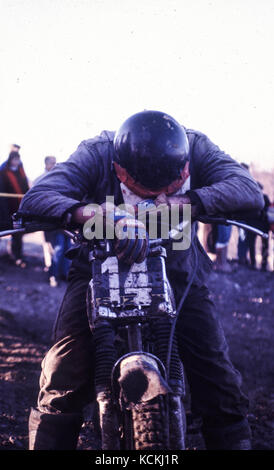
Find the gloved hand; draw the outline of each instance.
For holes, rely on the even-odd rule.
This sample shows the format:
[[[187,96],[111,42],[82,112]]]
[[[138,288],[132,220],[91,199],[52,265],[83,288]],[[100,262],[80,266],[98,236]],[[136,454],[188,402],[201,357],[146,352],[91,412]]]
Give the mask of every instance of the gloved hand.
[[[115,235],[114,244],[114,250],[118,259],[128,264],[139,263],[143,262],[149,251],[149,239],[144,224],[133,217],[130,213],[124,212],[123,214],[119,213],[114,214]]]
[[[179,205],[180,212],[183,208],[183,204],[191,204],[191,217],[194,219],[203,212],[203,207],[199,197],[194,193],[193,195],[193,191],[189,191],[186,195],[171,196],[167,196],[163,193],[158,196],[155,200],[154,203],[157,207],[162,204],[167,205],[170,209],[172,205]]]
[[[110,203],[107,204],[102,204],[97,214],[96,209],[90,205],[76,208],[72,213],[72,220],[76,223],[81,224],[85,224],[96,217],[99,224],[102,223],[105,229],[106,233],[111,235],[106,237],[112,240],[114,234],[114,250],[119,260],[123,261],[128,264],[141,263],[147,255],[149,250],[149,238],[143,223],[135,219],[135,217],[129,213],[116,208]],[[86,239],[91,239],[92,237],[89,238],[86,233]],[[86,228],[90,232],[90,226]],[[103,231],[101,236],[103,237]]]

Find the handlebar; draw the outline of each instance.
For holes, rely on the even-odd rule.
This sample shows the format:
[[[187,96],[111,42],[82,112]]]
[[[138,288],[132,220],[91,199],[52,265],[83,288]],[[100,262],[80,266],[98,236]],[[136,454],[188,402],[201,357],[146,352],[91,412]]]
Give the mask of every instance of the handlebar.
[[[0,238],[5,236],[12,235],[16,233],[31,233],[39,231],[46,231],[61,230],[70,238],[74,241],[79,241],[79,234],[69,229],[63,227],[59,221],[46,218],[45,222],[39,221],[27,221],[23,222],[23,220],[19,218],[14,220],[14,229],[5,230],[0,232]],[[206,224],[212,223],[224,225],[233,225],[255,233],[265,239],[269,239],[269,234],[243,222],[222,217],[203,216],[199,216],[194,220]],[[174,237],[181,232],[185,223],[183,220],[178,226],[170,231],[168,239],[155,239],[150,241],[150,245],[153,247],[160,245],[161,243],[166,244],[170,240],[174,240]]]
[[[269,239],[269,234],[258,229],[243,222],[238,221],[234,220],[228,219],[221,217],[200,216],[196,219],[199,221],[206,224],[212,223],[216,223],[222,225],[233,225],[244,229],[252,232],[260,236],[265,239]]]

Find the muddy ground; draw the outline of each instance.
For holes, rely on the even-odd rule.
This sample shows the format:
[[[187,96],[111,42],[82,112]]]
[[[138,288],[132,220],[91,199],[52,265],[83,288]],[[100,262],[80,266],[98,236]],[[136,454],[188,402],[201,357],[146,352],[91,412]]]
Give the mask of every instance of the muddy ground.
[[[0,258],[0,450],[23,450],[28,448],[27,424],[30,407],[34,405],[37,397],[40,366],[41,361],[50,343],[51,329],[66,286],[64,282],[55,288],[49,288],[47,281],[47,273],[43,272],[41,246],[27,235],[24,243],[27,265],[25,269],[13,266],[2,251]],[[208,281],[220,315],[229,344],[231,357],[235,365],[242,372],[244,388],[250,399],[250,407],[248,418],[252,428],[254,449],[274,449],[274,331],[274,272],[265,272],[255,271],[245,267],[240,267],[232,274],[226,275],[213,272]],[[190,449],[203,449],[203,443],[196,425],[190,426],[187,444]],[[91,432],[91,424],[87,421],[83,427],[79,441],[79,449],[91,449],[95,446],[89,439]]]

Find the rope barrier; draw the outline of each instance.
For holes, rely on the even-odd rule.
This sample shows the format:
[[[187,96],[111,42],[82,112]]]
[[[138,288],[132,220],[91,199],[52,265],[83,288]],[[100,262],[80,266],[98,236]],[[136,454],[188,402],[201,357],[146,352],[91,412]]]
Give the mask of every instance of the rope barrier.
[[[23,198],[24,196],[24,194],[7,193],[6,193],[0,193],[0,197],[15,198]]]

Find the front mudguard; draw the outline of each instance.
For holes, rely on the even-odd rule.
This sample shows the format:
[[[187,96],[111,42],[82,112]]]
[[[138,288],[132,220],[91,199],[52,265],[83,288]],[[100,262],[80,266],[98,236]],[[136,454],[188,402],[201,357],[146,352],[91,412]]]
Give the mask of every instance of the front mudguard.
[[[139,353],[135,353],[125,356],[119,361],[120,367],[120,375],[118,379],[121,393],[124,403],[130,404],[134,405],[141,402],[147,402],[159,395],[166,395],[172,392],[168,384],[160,371],[159,363],[158,359],[150,354],[141,352]]]
[[[120,387],[120,399],[123,404],[128,410],[132,410],[135,445],[135,449],[145,449],[152,444],[151,440],[153,435],[154,441],[155,449],[165,448],[166,449],[185,449],[185,435],[186,431],[184,423],[184,411],[181,396],[173,392],[165,378],[165,370],[161,362],[153,355],[141,352],[131,354],[123,357],[120,361],[120,377],[117,379]]]

